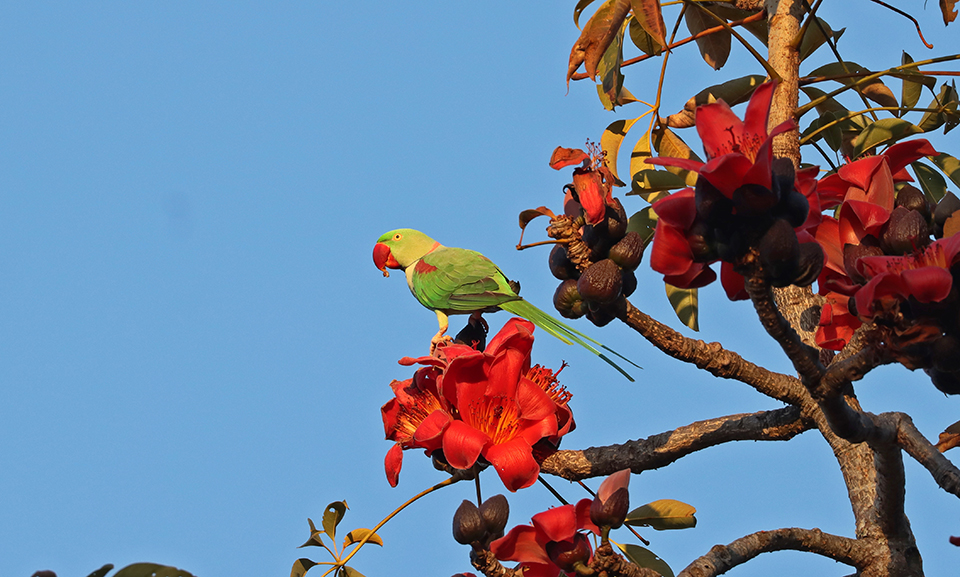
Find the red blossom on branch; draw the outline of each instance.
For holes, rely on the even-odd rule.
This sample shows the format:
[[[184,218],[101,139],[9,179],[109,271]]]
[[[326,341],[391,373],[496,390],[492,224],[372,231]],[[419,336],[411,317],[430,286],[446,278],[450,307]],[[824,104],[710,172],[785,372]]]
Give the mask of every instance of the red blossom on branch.
[[[441,449],[445,462],[455,469],[470,469],[480,460],[494,466],[505,486],[512,492],[535,483],[539,470],[538,457],[558,445],[561,437],[574,429],[575,423],[568,402],[571,396],[557,381],[553,371],[530,363],[533,340],[533,323],[513,317],[481,352],[464,345],[453,344],[439,348],[439,357],[404,358],[400,364],[424,364],[411,380],[392,383],[395,397],[383,406],[382,413],[387,439],[396,442],[387,455],[385,464],[388,480],[395,487],[402,462],[402,450],[412,448],[423,448],[428,456]]]
[[[557,147],[551,157],[550,166],[557,170],[569,166],[582,163],[573,173],[573,188],[577,198],[565,200],[565,209],[572,204],[578,205],[583,210],[586,222],[594,225],[604,221],[607,206],[616,207],[612,193],[612,186],[618,185],[616,177],[606,165],[603,152],[596,145],[588,145],[589,153],[582,150]]]
[[[592,555],[589,541],[581,531],[588,530],[599,535],[599,529],[590,519],[591,499],[582,499],[576,505],[570,504],[549,509],[533,516],[531,525],[520,525],[515,527],[505,536],[491,543],[491,550],[500,561],[518,561],[526,577],[556,577],[560,574],[575,575],[567,564],[572,558],[586,565]]]

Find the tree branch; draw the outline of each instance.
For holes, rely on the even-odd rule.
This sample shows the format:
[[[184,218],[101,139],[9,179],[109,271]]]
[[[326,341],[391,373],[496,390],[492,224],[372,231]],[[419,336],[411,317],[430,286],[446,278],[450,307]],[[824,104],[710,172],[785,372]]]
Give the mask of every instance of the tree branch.
[[[786,403],[799,404],[802,400],[802,394],[799,388],[799,382],[793,377],[774,372],[749,362],[736,353],[725,349],[717,342],[706,343],[702,340],[689,338],[645,314],[627,301],[625,312],[619,319],[640,334],[656,347],[673,358],[693,364],[715,376],[739,381],[751,386],[759,392]]]
[[[700,421],[643,439],[602,447],[594,447],[582,450],[561,450],[546,458],[541,465],[541,472],[572,480],[577,480],[608,475],[628,467],[635,473],[663,467],[687,455],[705,448],[733,441],[749,440],[760,441],[785,441],[815,426],[813,421],[801,415],[801,410],[793,405],[780,409],[749,414],[741,414]]]
[[[726,546],[720,545],[715,546],[705,555],[694,561],[679,573],[678,577],[711,577],[722,574],[734,567],[748,561],[761,553],[784,550],[794,550],[811,552],[856,567],[863,564],[865,560],[864,549],[857,540],[825,533],[817,529],[785,528],[772,531],[761,531],[738,539]]]
[[[930,472],[938,486],[949,493],[960,496],[960,469],[941,453],[930,443],[916,427],[909,415],[901,413],[892,413],[881,416],[893,415],[896,419],[897,442],[904,451]]]

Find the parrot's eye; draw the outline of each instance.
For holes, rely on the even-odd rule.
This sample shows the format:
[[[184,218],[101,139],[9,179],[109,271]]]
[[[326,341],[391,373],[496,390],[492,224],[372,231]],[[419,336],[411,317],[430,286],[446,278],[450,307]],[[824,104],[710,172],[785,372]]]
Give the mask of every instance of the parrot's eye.
[[[394,240],[397,241],[401,239],[402,237],[403,236],[399,233],[398,233],[394,236]]]

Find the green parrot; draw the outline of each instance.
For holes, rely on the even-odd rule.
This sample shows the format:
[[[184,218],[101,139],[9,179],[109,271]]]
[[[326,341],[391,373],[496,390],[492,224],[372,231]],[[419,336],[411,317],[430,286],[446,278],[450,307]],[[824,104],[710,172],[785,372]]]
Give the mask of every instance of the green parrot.
[[[527,320],[567,344],[576,343],[598,356],[632,381],[632,377],[597,348],[602,348],[637,366],[623,356],[562,322],[522,299],[505,276],[493,262],[478,252],[460,248],[446,247],[421,232],[411,229],[398,229],[386,233],[378,239],[373,252],[374,263],[384,276],[389,276],[388,268],[404,270],[409,289],[421,304],[436,313],[440,329],[431,342],[431,353],[441,341],[451,339],[445,335],[448,328],[448,314],[469,314],[482,322],[481,313],[504,310]]]

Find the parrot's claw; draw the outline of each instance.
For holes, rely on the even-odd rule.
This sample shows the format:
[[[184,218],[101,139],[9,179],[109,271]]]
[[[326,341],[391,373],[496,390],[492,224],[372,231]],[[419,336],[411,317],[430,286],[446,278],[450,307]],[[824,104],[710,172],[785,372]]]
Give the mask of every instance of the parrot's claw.
[[[441,345],[445,346],[446,345],[451,343],[454,339],[450,336],[439,333],[431,339],[430,356],[437,356],[437,352]]]

